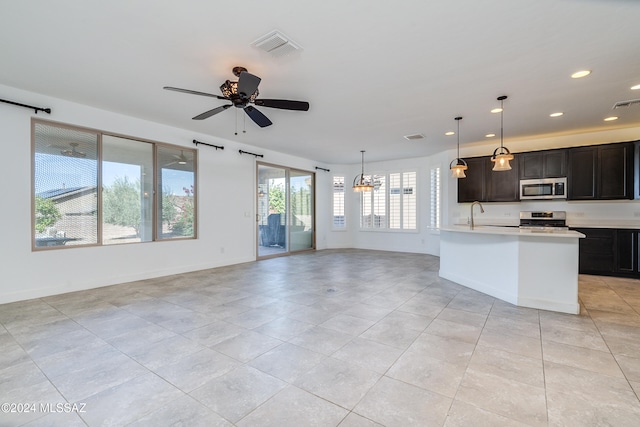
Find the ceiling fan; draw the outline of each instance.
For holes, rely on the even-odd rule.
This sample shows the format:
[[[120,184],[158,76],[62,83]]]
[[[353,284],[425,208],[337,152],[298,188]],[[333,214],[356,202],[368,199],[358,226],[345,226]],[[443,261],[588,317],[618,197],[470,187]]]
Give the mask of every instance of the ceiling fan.
[[[71,146],[71,149],[67,149],[61,150],[61,154],[68,157],[80,158],[84,158],[86,157],[86,153],[81,151],[78,151],[77,148],[80,144],[76,142],[72,142],[68,144]]]
[[[172,155],[173,159],[172,161],[164,165],[164,167],[169,166],[176,164],[183,165],[187,164],[190,160],[187,156],[186,157],[183,150],[181,150],[180,155],[176,155],[176,154]]]
[[[219,113],[233,106],[237,108],[242,108],[247,115],[260,127],[266,127],[271,125],[272,123],[266,116],[252,105],[289,110],[302,111],[308,111],[309,107],[309,102],[278,99],[257,99],[259,93],[258,88],[261,78],[251,74],[243,67],[237,66],[232,69],[234,75],[238,78],[238,82],[227,80],[220,87],[223,96],[218,95],[174,87],[166,86],[162,89],[203,96],[213,97],[218,99],[230,101],[231,104],[223,105],[210,110],[193,117],[193,120],[202,120]]]

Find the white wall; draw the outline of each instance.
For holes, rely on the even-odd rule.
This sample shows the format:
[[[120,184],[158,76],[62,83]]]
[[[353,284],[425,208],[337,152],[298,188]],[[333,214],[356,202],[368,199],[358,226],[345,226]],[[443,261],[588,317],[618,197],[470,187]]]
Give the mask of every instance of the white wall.
[[[313,161],[219,139],[213,137],[134,118],[0,85],[3,98],[23,103],[52,108],[52,114],[39,113],[2,103],[0,107],[0,147],[3,159],[0,174],[3,192],[0,213],[0,259],[2,274],[0,281],[0,303],[25,299],[172,274],[256,260],[255,186],[256,157],[238,154],[239,149],[264,154],[262,161],[315,172],[315,166],[329,167]],[[194,240],[169,241],[95,247],[74,248],[31,252],[31,120],[34,116],[39,118],[193,148],[192,139],[225,146],[222,151],[199,145],[198,185],[199,238]],[[318,235],[325,235],[327,220],[322,218],[323,211],[320,207],[317,224]],[[319,190],[318,198],[321,202],[328,197]],[[324,172],[317,171],[322,183]]]

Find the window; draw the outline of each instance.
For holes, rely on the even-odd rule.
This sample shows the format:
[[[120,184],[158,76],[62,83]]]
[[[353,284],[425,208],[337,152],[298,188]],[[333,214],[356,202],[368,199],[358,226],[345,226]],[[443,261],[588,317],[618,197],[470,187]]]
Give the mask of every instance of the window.
[[[333,229],[346,229],[345,212],[345,176],[333,176],[333,198],[332,202],[333,218]]]
[[[391,173],[386,175],[373,175],[374,191],[367,193],[362,193],[361,206],[361,228],[370,229],[415,230],[417,226],[416,172]]]
[[[430,227],[436,229],[440,228],[440,194],[441,190],[440,175],[440,167],[430,169]]]
[[[158,164],[157,185],[158,204],[157,213],[158,222],[157,235],[159,239],[195,238],[195,217],[196,207],[195,184],[195,151],[166,146],[158,146],[157,151]]]
[[[416,172],[405,172],[403,173],[397,173],[389,174],[389,181],[390,185],[389,196],[389,228],[394,229],[417,229],[417,203],[415,187],[416,187]]]
[[[159,144],[108,135],[101,132],[35,120],[32,125],[33,143],[33,249],[45,247],[66,247],[101,244],[106,245],[167,239],[195,237],[195,150],[186,150]],[[154,176],[154,161],[158,164],[158,175]]]
[[[102,244],[111,244],[152,241],[153,183],[153,144],[108,135],[104,135],[102,141]]]

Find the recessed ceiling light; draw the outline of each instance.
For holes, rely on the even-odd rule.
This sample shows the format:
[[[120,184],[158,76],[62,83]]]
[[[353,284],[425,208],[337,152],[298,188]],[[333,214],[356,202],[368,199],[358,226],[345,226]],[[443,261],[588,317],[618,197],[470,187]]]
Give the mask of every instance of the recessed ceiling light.
[[[611,116],[606,118],[605,117],[604,121],[613,121],[618,119],[618,117],[616,116]]]
[[[551,112],[550,117],[558,117],[563,115],[565,113],[561,112],[554,112],[556,113],[552,113]]]
[[[576,72],[571,75],[571,78],[578,79],[576,78],[581,78],[589,75],[592,72],[589,70],[582,70]]]
[[[488,133],[490,134],[486,134],[485,137],[488,138],[494,137],[497,136],[493,133]]]
[[[501,108],[495,108],[491,110],[491,113],[499,113],[503,111],[503,109]]]
[[[634,90],[640,90],[640,84],[638,84],[633,86],[629,89]]]
[[[455,135],[455,132],[451,131],[449,131],[445,133],[446,136],[450,136]]]

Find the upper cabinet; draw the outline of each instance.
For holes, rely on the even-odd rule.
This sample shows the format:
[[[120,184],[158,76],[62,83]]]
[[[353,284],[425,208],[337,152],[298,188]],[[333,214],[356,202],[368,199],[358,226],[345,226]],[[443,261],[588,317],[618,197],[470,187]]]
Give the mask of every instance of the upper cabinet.
[[[487,202],[510,202],[519,201],[519,186],[517,154],[515,159],[511,163],[512,169],[508,171],[504,171],[496,172],[492,170],[493,166],[490,156],[469,158],[465,159],[469,169],[465,171],[467,178],[458,179],[458,203],[466,203],[476,201]]]
[[[463,203],[477,201],[487,201],[485,179],[485,170],[490,162],[490,157],[487,156],[483,157],[477,157],[465,159],[469,168],[465,171],[466,175],[466,178],[457,179],[458,191],[458,203]]]
[[[487,197],[487,201],[498,202],[519,202],[519,164],[518,160],[519,154],[515,154],[515,158],[511,163],[512,169],[507,171],[492,171],[493,164],[489,159],[489,167],[486,168],[485,174]]]
[[[519,179],[526,179],[554,178],[567,176],[567,149],[558,149],[556,150],[548,150],[535,152],[521,153],[517,155],[519,167]]]
[[[519,201],[519,180],[567,177],[567,200],[609,200],[634,198],[634,158],[635,142],[624,142],[608,144],[520,153],[516,154],[510,171],[492,172],[493,164],[490,160],[490,156],[467,158],[468,169],[466,172],[467,178],[457,180],[458,190],[458,203],[466,203],[475,201],[494,202],[510,202]]]
[[[568,200],[600,200],[633,199],[633,165],[634,143],[619,143],[584,147],[573,148],[569,150],[568,171]]]

